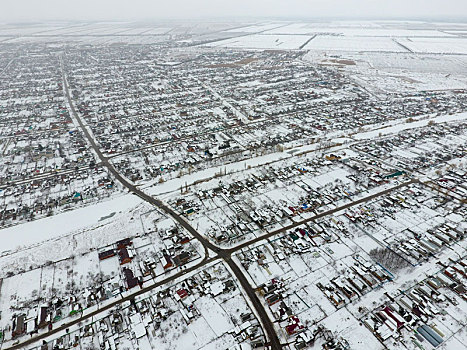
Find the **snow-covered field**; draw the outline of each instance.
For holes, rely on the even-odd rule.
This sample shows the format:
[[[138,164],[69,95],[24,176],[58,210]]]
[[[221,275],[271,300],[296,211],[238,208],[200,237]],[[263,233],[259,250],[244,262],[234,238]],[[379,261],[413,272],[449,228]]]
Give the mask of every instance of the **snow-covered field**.
[[[250,33],[254,33],[273,29],[274,28],[283,26],[283,24],[279,23],[267,23],[263,24],[260,24],[248,26],[244,26],[227,30],[227,32],[237,32]]]
[[[352,37],[452,37],[452,34],[447,34],[443,32],[435,30],[411,29],[405,29],[395,28],[391,29],[380,27],[376,24],[372,26],[368,25],[367,26],[359,24],[352,26],[346,23],[340,24],[330,24],[326,26],[325,25],[304,23],[294,23],[289,25],[265,31],[264,34],[306,34],[310,35],[327,33],[330,34],[337,34]]]
[[[333,51],[354,51],[358,52],[365,51],[388,52],[406,52],[406,50],[400,46],[390,38],[384,37],[362,37],[340,36],[322,36],[320,35],[309,42],[304,48],[306,50]]]
[[[467,54],[467,38],[408,38],[404,39],[397,39],[400,43],[404,45],[413,51],[417,53],[424,53],[447,54]]]
[[[28,247],[50,240],[58,239],[71,233],[97,224],[108,216],[114,220],[123,215],[142,202],[138,197],[128,194],[100,203],[86,207],[30,222],[19,225],[13,226],[0,230],[0,236],[3,242],[1,250],[2,253],[11,252],[22,247]]]
[[[313,36],[286,34],[287,35],[263,34],[254,34],[252,35],[242,36],[217,42],[210,44],[206,44],[209,46],[222,47],[237,48],[260,49],[278,49],[282,50],[297,49]]]

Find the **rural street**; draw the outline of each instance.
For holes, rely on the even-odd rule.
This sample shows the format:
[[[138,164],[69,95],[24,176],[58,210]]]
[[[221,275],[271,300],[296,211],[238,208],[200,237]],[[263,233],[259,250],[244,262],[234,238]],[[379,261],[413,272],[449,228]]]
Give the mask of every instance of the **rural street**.
[[[161,201],[147,194],[131,183],[116,170],[109,158],[105,157],[91,134],[76,111],[71,96],[62,61],[61,61],[64,91],[70,107],[73,117],[78,123],[89,143],[98,157],[102,165],[128,190],[150,204],[155,206],[170,216],[202,244],[205,250],[205,257],[201,262],[156,283],[152,284],[80,317],[75,318],[52,330],[35,336],[8,349],[20,349],[46,338],[112,308],[121,303],[132,299],[155,288],[171,282],[187,273],[193,272],[203,266],[216,260],[221,259],[227,264],[251,302],[260,320],[266,334],[270,349],[277,350],[283,348],[267,312],[241,269],[231,258],[232,254],[251,245],[285,232],[303,224],[366,202],[419,181],[417,178],[398,185],[320,213],[257,237],[232,248],[224,249],[218,247],[195,229],[181,216]]]
[[[103,154],[76,111],[74,107],[64,69],[62,61],[62,72],[65,92],[73,115],[78,122],[92,148],[93,148],[102,163],[122,185],[145,201],[157,207],[169,215],[196,238],[204,247],[206,252],[206,256],[208,256],[208,249],[216,253],[230,268],[234,274],[253,305],[260,319],[266,333],[269,344],[272,350],[277,350],[282,348],[278,337],[275,331],[274,326],[260,301],[256,295],[254,290],[240,269],[230,257],[230,252],[221,249],[217,247],[196,230],[183,218],[161,201],[150,196],[139,189],[128,181],[120,174]]]

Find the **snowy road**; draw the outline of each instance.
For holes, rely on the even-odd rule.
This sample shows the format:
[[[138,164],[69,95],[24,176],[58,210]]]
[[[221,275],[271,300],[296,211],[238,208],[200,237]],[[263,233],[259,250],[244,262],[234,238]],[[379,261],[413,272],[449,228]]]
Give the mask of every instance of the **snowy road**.
[[[138,295],[145,293],[157,287],[168,283],[188,273],[192,272],[217,259],[222,259],[229,267],[231,271],[235,276],[250,300],[261,322],[268,339],[270,349],[282,349],[281,344],[273,324],[253,288],[240,268],[231,258],[232,254],[246,247],[273,236],[287,231],[300,225],[368,201],[419,181],[415,178],[409,181],[348,203],[330,210],[320,213],[314,216],[268,233],[229,249],[222,249],[216,246],[196,230],[182,217],[161,201],[144,192],[131,183],[116,170],[107,157],[103,154],[92,135],[79,116],[74,107],[62,62],[62,72],[64,84],[64,91],[73,115],[91,146],[101,162],[124,187],[143,200],[157,207],[170,216],[196,238],[205,247],[205,258],[200,263],[157,283],[149,285],[137,291],[111,303],[99,309],[84,315],[49,332],[38,335],[9,349],[18,349],[46,338],[73,325],[88,319],[125,301],[134,299]],[[214,253],[209,258],[209,249]]]
[[[210,261],[206,258],[209,256],[208,249],[218,254],[231,269],[252,303],[258,315],[266,333],[271,349],[276,350],[283,348],[275,331],[274,326],[252,287],[238,266],[231,258],[230,251],[221,249],[217,247],[192,227],[188,222],[160,200],[156,199],[142,191],[128,181],[120,174],[103,154],[89,131],[85,126],[74,107],[64,69],[63,60],[61,62],[62,73],[66,97],[73,115],[86,137],[88,141],[102,163],[123,186],[136,195],[145,201],[157,207],[169,215],[196,238],[205,248],[205,260],[192,268],[198,268]],[[179,276],[175,275],[164,282],[166,283],[172,281]],[[43,339],[47,334],[39,336]],[[41,338],[37,337],[32,339],[38,340]],[[137,293],[142,293],[143,289]]]

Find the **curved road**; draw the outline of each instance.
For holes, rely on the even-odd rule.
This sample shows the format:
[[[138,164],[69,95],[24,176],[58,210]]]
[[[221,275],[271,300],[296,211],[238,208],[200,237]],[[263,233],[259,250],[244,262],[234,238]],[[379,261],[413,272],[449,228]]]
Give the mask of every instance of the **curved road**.
[[[261,320],[263,326],[266,333],[270,348],[274,350],[280,350],[282,347],[273,325],[266,311],[256,295],[254,290],[236,263],[232,260],[230,251],[222,249],[216,246],[198,232],[182,217],[161,201],[143,192],[124,178],[115,168],[103,154],[76,111],[73,104],[63,66],[63,62],[61,62],[63,80],[65,92],[72,112],[79,125],[83,131],[89,143],[96,153],[102,163],[122,185],[145,201],[159,208],[169,215],[196,238],[204,247],[206,252],[206,256],[208,256],[208,249],[214,251],[230,268],[246,293]]]
[[[282,346],[276,333],[272,322],[247,279],[239,267],[231,258],[232,254],[248,246],[289,230],[305,223],[334,213],[352,206],[360,204],[414,183],[419,183],[419,179],[414,179],[396,186],[357,200],[318,214],[312,217],[299,221],[257,237],[232,248],[223,249],[216,246],[192,227],[186,220],[161,201],[143,192],[121,175],[103,154],[76,111],[73,104],[62,64],[62,71],[65,93],[73,115],[86,137],[102,163],[123,186],[143,200],[159,208],[169,215],[196,238],[205,247],[205,258],[199,263],[168,278],[149,286],[145,287],[138,291],[104,306],[88,314],[83,315],[48,332],[38,335],[7,349],[13,350],[20,349],[66,329],[115,306],[126,300],[130,300],[137,296],[170,282],[209,263],[221,258],[230,268],[249,298],[259,317],[268,339],[270,349],[279,350]],[[209,259],[209,249],[216,254]]]

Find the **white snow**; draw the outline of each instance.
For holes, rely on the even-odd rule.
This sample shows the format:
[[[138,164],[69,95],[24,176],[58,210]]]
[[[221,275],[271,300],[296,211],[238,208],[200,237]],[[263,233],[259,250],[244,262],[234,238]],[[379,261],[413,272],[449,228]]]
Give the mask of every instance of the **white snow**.
[[[127,194],[101,203],[52,216],[23,224],[10,227],[0,230],[0,236],[2,240],[1,252],[11,251],[21,247],[25,247],[40,243],[44,241],[62,237],[72,232],[98,223],[100,219],[113,213],[125,211],[143,202],[140,198],[133,195]]]

